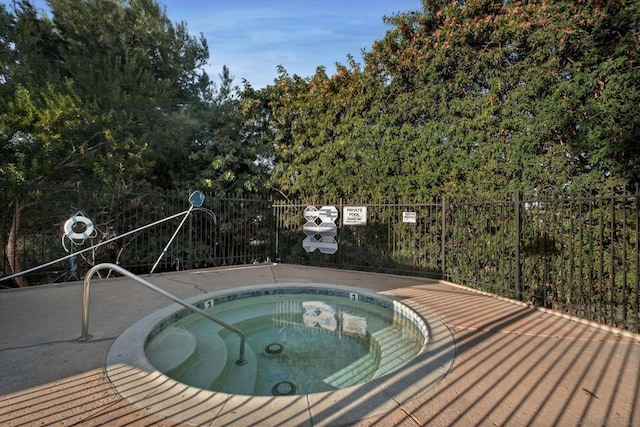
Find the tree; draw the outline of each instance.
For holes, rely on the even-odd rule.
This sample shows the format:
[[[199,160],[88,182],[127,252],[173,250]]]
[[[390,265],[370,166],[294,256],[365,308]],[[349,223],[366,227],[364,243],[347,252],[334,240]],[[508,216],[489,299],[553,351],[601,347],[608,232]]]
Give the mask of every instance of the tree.
[[[207,44],[202,35],[199,40],[189,35],[184,23],[172,24],[159,4],[152,0],[125,1],[121,0],[77,2],[72,0],[51,0],[53,20],[64,50],[65,60],[62,71],[72,77],[94,111],[106,150],[113,158],[104,168],[94,168],[94,172],[106,178],[131,173],[134,180],[144,179],[168,186],[171,181],[162,178],[162,171],[168,170],[165,157],[156,158],[155,153],[166,152],[169,145],[176,158],[186,159],[187,132],[183,135],[174,132],[176,121],[189,122],[188,113],[200,103],[207,94],[209,81],[203,68],[208,58]],[[123,176],[122,180],[126,182],[131,178]]]
[[[207,111],[207,124],[192,145],[190,157],[192,174],[191,185],[211,191],[215,194],[236,196],[248,193],[258,193],[264,191],[269,165],[267,160],[269,156],[264,150],[269,148],[261,139],[256,137],[257,130],[252,122],[245,122],[245,114],[243,110],[243,102],[238,93],[239,89],[233,85],[233,78],[228,67],[224,66],[220,75],[220,87],[213,92],[213,100]],[[244,91],[252,91],[248,84]]]
[[[50,140],[61,140],[60,155],[48,164],[54,169],[41,168],[34,176],[15,177],[3,173],[2,180],[13,181],[17,178],[31,182],[60,179],[59,170],[67,180],[94,179],[116,186],[129,186],[142,180],[169,185],[160,172],[166,169],[165,158],[154,156],[171,146],[173,152],[187,158],[186,139],[191,133],[176,134],[176,122],[183,123],[193,133],[193,125],[189,119],[189,111],[198,109],[210,90],[208,77],[203,69],[209,54],[204,38],[197,39],[189,35],[183,22],[174,26],[154,0],[120,0],[96,1],[51,0],[49,4],[53,18],[39,16],[29,1],[16,2],[13,16],[5,14],[5,19],[9,21],[7,45],[14,46],[5,57],[5,81],[2,88],[8,101],[3,105],[3,149],[17,153],[7,156],[4,169],[20,171],[21,167],[10,160],[22,150],[15,138],[38,141],[32,147],[50,147]],[[52,111],[60,102],[60,97],[74,102],[74,109],[64,109],[67,116],[52,123]],[[30,104],[31,114],[25,115],[25,104]],[[38,134],[33,130],[40,127],[47,131]]]
[[[403,120],[424,131],[414,139],[421,139],[422,152],[434,153],[421,164],[411,166],[425,181],[451,194],[506,194],[516,189],[541,192],[610,181],[633,183],[638,181],[637,167],[640,150],[628,142],[637,139],[637,118],[630,117],[624,105],[634,105],[638,102],[637,56],[639,6],[633,2],[500,2],[476,0],[462,3],[426,2],[424,13],[401,14],[387,19],[394,26],[366,57],[368,69],[388,82],[389,109],[405,112]],[[604,80],[614,82],[607,101],[600,94]],[[620,123],[602,119],[608,115],[621,118]],[[623,91],[621,81],[629,88]]]
[[[360,65],[349,58],[349,67],[338,64],[334,76],[328,77],[323,67],[319,67],[312,78],[303,79],[296,75],[290,77],[284,68],[279,67],[279,75],[274,81],[274,85],[245,96],[246,104],[259,106],[261,128],[264,141],[273,145],[274,154],[271,184],[286,197],[302,197],[312,201],[324,197],[335,199],[342,197],[363,197],[377,186],[373,184],[379,175],[375,171],[378,159],[376,138],[372,138],[370,126],[375,109],[373,105],[379,97],[381,84],[360,71]]]
[[[638,52],[640,7],[633,1],[551,2],[506,2],[487,0],[452,2],[424,0],[422,11],[405,12],[384,19],[393,27],[365,53],[364,69],[337,67],[336,75],[329,78],[321,68],[310,78],[289,77],[282,68],[276,81],[261,94],[268,108],[267,118],[276,155],[272,182],[283,192],[293,197],[322,198],[389,195],[403,199],[454,196],[506,197],[516,190],[537,194],[598,186],[605,183],[633,185],[639,181],[640,147],[637,143],[640,124],[631,109],[640,102]]]
[[[48,2],[52,17],[41,16],[28,0],[15,2],[11,13],[2,5],[0,12],[3,33],[0,42],[0,90],[2,94],[0,101],[0,183],[7,185],[46,183],[61,186],[75,185],[78,180],[97,181],[116,188],[129,188],[145,182],[170,187],[173,178],[167,167],[168,163],[180,164],[188,159],[187,141],[201,125],[191,119],[191,112],[200,111],[209,96],[210,82],[203,68],[208,56],[208,47],[202,36],[198,39],[189,35],[184,23],[172,24],[161,7],[154,0],[52,0]],[[9,236],[17,236],[21,209],[25,209],[16,192],[14,218],[4,219],[11,222]],[[19,271],[19,259],[10,239],[4,254],[13,273]],[[175,157],[161,155],[170,151]]]

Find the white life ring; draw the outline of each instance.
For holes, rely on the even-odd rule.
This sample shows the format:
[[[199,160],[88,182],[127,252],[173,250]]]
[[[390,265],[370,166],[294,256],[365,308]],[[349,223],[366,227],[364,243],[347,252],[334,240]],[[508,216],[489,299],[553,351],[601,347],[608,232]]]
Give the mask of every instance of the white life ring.
[[[65,222],[64,227],[65,235],[69,238],[73,240],[83,240],[89,237],[94,231],[94,227],[92,221],[88,218],[84,216],[80,215],[74,215]],[[74,226],[79,223],[84,224],[84,229],[80,232],[74,230]]]

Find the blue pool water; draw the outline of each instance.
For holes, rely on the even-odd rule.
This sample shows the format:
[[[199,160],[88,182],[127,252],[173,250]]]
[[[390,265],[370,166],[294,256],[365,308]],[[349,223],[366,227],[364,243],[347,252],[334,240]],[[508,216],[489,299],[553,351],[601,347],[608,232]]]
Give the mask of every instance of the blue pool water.
[[[200,388],[232,394],[264,396],[297,395],[335,390],[367,382],[401,368],[420,352],[427,340],[427,326],[423,319],[399,302],[375,295],[358,293],[343,289],[295,288],[279,288],[275,290],[264,290],[233,294],[201,301],[198,305],[215,316],[239,328],[246,336],[245,356],[248,364],[241,366],[236,365],[240,340],[238,336],[199,315],[183,310],[161,322],[150,334],[145,347],[146,358],[159,370],[177,381]]]

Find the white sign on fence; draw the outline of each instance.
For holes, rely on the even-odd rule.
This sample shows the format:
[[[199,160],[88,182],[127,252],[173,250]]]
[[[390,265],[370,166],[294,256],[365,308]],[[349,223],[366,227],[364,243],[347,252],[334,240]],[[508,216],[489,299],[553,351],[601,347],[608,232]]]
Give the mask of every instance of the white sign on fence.
[[[313,222],[314,221],[318,218],[319,214],[318,209],[314,206],[309,206],[304,210],[303,215],[305,219],[309,222]]]
[[[367,221],[367,206],[343,206],[343,212],[342,225],[366,225]]]
[[[417,219],[417,213],[415,212],[403,212],[403,214],[402,221],[405,223],[416,223]]]
[[[339,215],[338,209],[334,206],[322,206],[318,212],[319,212],[318,218],[323,222],[332,222],[333,224],[338,217],[338,213]]]
[[[303,227],[303,231],[306,237],[303,241],[303,247],[307,253],[314,252],[317,248],[321,253],[328,254],[332,254],[336,252],[338,248],[337,242],[334,238],[337,234],[337,227],[335,223],[339,213],[335,206],[322,206],[319,210],[314,206],[309,206],[304,210],[303,215],[306,221]]]
[[[315,237],[306,237],[303,241],[303,247],[305,251],[310,253],[318,249],[321,253],[328,254],[333,254],[337,251],[338,247],[337,242],[331,237],[321,237],[319,240]]]

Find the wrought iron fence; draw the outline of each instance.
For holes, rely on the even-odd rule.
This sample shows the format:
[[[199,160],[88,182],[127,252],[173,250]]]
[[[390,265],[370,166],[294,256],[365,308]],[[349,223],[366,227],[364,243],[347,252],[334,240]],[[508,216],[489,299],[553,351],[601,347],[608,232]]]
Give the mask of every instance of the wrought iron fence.
[[[188,210],[189,192],[171,193],[137,193],[84,189],[80,186],[71,189],[51,188],[32,189],[18,188],[0,189],[0,243],[2,247],[2,269],[5,277],[57,259],[65,258],[60,262],[8,281],[0,282],[1,287],[77,280],[97,262],[113,262],[137,273],[148,273],[167,245],[167,251],[155,271],[189,269],[223,265],[264,261],[269,255],[271,228],[265,225],[270,219],[270,204],[266,199],[216,198],[210,195],[206,198],[204,207],[214,212],[217,219],[198,211],[191,213],[169,246],[172,237],[184,216],[180,215],[169,221],[162,220]],[[63,228],[66,221],[73,215],[83,215],[92,221],[94,232],[85,239],[66,239]],[[111,242],[115,237],[140,228],[144,229]],[[98,245],[94,250],[81,253],[82,249]],[[143,228],[151,223],[159,223],[153,227]]]
[[[543,199],[516,194],[509,200],[484,202],[438,200],[426,203],[404,202],[364,202],[326,201],[323,205],[334,205],[339,213],[335,239],[338,249],[334,254],[310,253],[303,248],[306,203],[254,198],[220,198],[208,194],[204,206],[217,214],[216,223],[207,215],[195,212],[189,216],[156,270],[185,269],[268,261],[416,275],[443,279],[640,333],[640,275],[639,271],[640,197],[637,191],[633,194],[613,194],[604,196]],[[77,187],[69,189],[0,189],[0,239],[4,277],[14,272],[66,256],[72,252],[187,210],[189,192],[162,194],[97,191]],[[177,228],[179,217],[28,275],[22,284],[52,283],[80,278],[95,262],[114,262],[138,273],[147,273]],[[63,237],[63,224],[70,216],[80,212],[90,217],[97,232],[85,242],[71,242]],[[346,206],[366,207],[366,225],[345,225],[341,214]],[[16,286],[22,283],[3,281],[0,286]]]
[[[450,202],[443,200],[431,203],[362,203],[357,205],[368,209],[366,225],[344,225],[338,220],[337,241],[339,249],[335,254],[307,253],[302,248],[304,218],[302,213],[307,205],[299,202],[274,204],[276,258],[283,262],[426,276],[444,279],[496,294],[557,310],[636,332],[640,331],[640,277],[639,240],[640,197],[637,191],[633,194],[554,199],[523,198],[518,192],[509,200],[485,202]],[[341,213],[347,204],[343,201],[324,203],[336,206]]]

